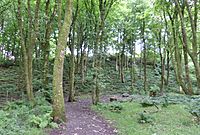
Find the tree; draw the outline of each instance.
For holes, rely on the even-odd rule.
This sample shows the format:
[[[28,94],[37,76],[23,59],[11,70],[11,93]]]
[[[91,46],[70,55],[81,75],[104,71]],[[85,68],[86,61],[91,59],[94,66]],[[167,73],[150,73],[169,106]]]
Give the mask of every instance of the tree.
[[[70,73],[69,78],[70,82],[69,93],[69,97],[68,101],[71,102],[75,101],[75,95],[74,84],[75,68],[75,57],[74,53],[75,45],[75,25],[77,18],[77,17],[79,13],[79,0],[77,0],[76,3],[76,8],[75,12],[73,16],[71,27],[71,32],[70,37],[69,35],[71,41],[69,43],[71,53],[70,58],[70,69],[69,73],[70,71],[69,75]]]
[[[28,36],[26,38],[25,33],[25,32],[23,29],[23,18],[21,13],[22,11],[21,1],[19,0],[18,3],[18,22],[20,34],[20,39],[23,55],[23,60],[25,81],[26,89],[28,97],[29,100],[32,101],[34,100],[33,88],[32,84],[33,74],[32,76],[33,68],[32,70],[33,53],[33,49],[36,43],[37,38],[38,36],[38,32],[39,28],[38,23],[39,16],[40,0],[37,0],[36,2],[34,14],[34,20],[33,20],[31,12],[31,1],[29,0],[27,1],[28,13],[27,11],[28,17],[28,29],[25,30],[29,31],[27,33]]]
[[[98,16],[99,20],[97,20],[97,27],[95,41],[94,52],[95,72],[94,76],[95,88],[93,94],[93,104],[97,104],[99,101],[100,92],[98,84],[99,82],[99,78],[98,76],[100,67],[101,59],[101,54],[100,52],[103,47],[102,46],[102,41],[104,33],[105,21],[107,17],[112,6],[116,0],[109,0],[111,1],[103,0],[99,0],[98,7],[99,5],[98,12],[99,12]]]
[[[61,17],[62,5],[61,0],[59,0],[57,4],[58,4],[58,30],[59,28],[58,43],[56,49],[53,72],[53,114],[54,120],[58,122],[63,120],[64,122],[66,119],[65,112],[65,108],[63,90],[63,67],[65,51],[65,47],[67,42],[67,38],[69,34],[70,30],[71,23],[72,19],[72,9],[73,3],[72,5],[73,0],[66,0],[65,10],[65,14],[63,24],[62,23]]]

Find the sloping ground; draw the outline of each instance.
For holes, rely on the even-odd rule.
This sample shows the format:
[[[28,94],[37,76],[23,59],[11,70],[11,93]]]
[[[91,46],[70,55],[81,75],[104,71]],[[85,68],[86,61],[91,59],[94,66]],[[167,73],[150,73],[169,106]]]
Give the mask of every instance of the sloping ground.
[[[104,103],[94,107],[96,111],[106,118],[111,120],[115,122],[115,125],[120,135],[200,135],[200,131],[199,106],[200,96],[189,96],[173,94],[167,94],[167,97],[149,97],[138,95],[130,95],[129,97],[123,98],[119,95],[115,95],[115,97],[119,102]]]
[[[14,67],[6,68],[0,67],[0,107],[1,107],[8,101],[14,101],[14,100],[19,98],[20,93],[19,88],[20,80],[20,76],[17,70],[18,68],[19,67]]]
[[[115,135],[117,134],[117,130],[111,126],[112,124],[111,122],[107,121],[96,113],[90,109],[91,101],[90,99],[80,99],[76,102],[72,103],[66,102],[67,118],[68,119],[66,124],[61,125],[59,129],[54,129],[56,130],[51,131],[50,135]]]

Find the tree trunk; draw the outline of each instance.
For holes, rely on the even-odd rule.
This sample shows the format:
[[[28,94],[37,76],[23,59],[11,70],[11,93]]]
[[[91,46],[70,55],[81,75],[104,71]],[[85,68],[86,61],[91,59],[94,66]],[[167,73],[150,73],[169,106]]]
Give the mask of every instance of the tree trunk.
[[[75,67],[74,52],[74,45],[72,42],[71,48],[70,63],[70,82],[69,93],[69,97],[68,101],[71,102],[75,101],[75,94],[74,85],[75,71]]]
[[[181,10],[179,3],[178,5],[178,3],[177,0],[176,0],[177,8],[178,6],[178,11],[180,18],[181,24],[182,40],[184,54],[185,70],[186,80],[187,84],[186,82],[187,86],[186,84],[187,89],[186,94],[188,94],[192,95],[193,91],[192,90],[192,86],[189,73],[188,57],[187,52],[188,48],[187,37],[184,18],[184,14],[183,10],[184,12],[184,8],[183,6]]]
[[[70,81],[69,88],[69,97],[68,101],[71,102],[75,101],[75,91],[74,86],[75,70],[75,57],[74,53],[75,45],[75,24],[79,9],[79,0],[77,0],[76,3],[76,10],[74,15],[73,16],[72,25],[71,23],[72,33],[72,38],[70,44],[70,49],[71,53],[70,58],[70,71],[69,75],[70,73],[69,78],[70,76],[69,80],[70,78],[69,83]]]
[[[197,84],[197,85],[200,90],[200,74],[199,70],[200,70],[198,65],[200,64],[198,60],[198,55],[197,50],[198,52],[197,37],[197,25],[198,13],[197,0],[194,0],[194,16],[192,16],[191,8],[190,7],[187,0],[185,0],[186,5],[188,14],[189,16],[190,22],[192,33],[192,53],[191,53],[193,58],[191,59],[194,59],[195,63],[193,62],[195,69],[195,71],[198,71],[194,73],[196,74]],[[191,51],[187,49],[186,49],[186,51]]]
[[[147,91],[147,68],[146,59],[147,59],[146,55],[147,51],[145,50],[147,50],[147,46],[145,42],[145,34],[144,36],[145,32],[145,19],[143,19],[142,23],[141,32],[142,36],[141,34],[142,38],[142,39],[144,47],[144,54],[143,59],[144,73],[144,80],[143,85],[144,83],[144,90],[146,94]]]
[[[169,83],[169,79],[170,71],[170,53],[168,49],[167,52],[167,76],[166,85],[170,84]]]
[[[161,79],[160,90],[160,94],[163,95],[164,83],[164,81],[165,77],[164,79],[165,73],[165,48],[162,53],[161,43],[162,44],[161,38],[162,40],[161,30],[160,30],[158,35],[159,49],[160,58],[161,64]],[[164,41],[163,41],[165,45],[165,35],[164,37]]]
[[[125,51],[125,42],[123,45],[122,51],[120,57],[120,78],[122,83],[124,83],[125,82],[124,77],[124,72],[125,58],[125,53],[124,55]]]
[[[53,115],[54,121],[58,122],[62,121],[66,121],[65,112],[64,98],[63,91],[63,66],[64,62],[65,48],[67,41],[67,37],[69,33],[70,29],[71,22],[72,18],[72,8],[73,6],[72,1],[74,0],[66,0],[65,15],[63,25],[59,25],[62,23],[60,22],[58,22],[59,29],[58,42],[56,49],[55,59],[54,63],[53,72]],[[58,13],[63,10],[62,9],[61,7],[62,6],[58,7]],[[60,17],[61,16],[57,17],[60,18]]]
[[[115,70],[118,71],[118,53],[116,53],[115,56]]]
[[[96,37],[94,48],[94,56],[93,56],[95,61],[94,63],[95,71],[96,69],[95,73],[96,79],[95,84],[96,88],[95,88],[93,93],[94,93],[95,97],[93,99],[93,103],[95,103],[95,104],[99,102],[100,91],[99,88],[99,80],[98,76],[100,67],[99,68],[100,60],[101,56],[100,58],[101,53],[100,55],[99,51],[99,47],[103,46],[102,45],[102,40],[104,32],[104,27],[106,18],[112,5],[113,5],[114,1],[99,0],[98,7],[99,5],[99,16],[100,20],[96,20],[97,24]]]
[[[32,70],[33,49],[36,43],[36,39],[38,32],[38,13],[40,4],[40,0],[37,0],[36,3],[35,12],[34,21],[34,25],[32,22],[31,9],[30,4],[30,0],[27,1],[28,9],[28,24],[29,22],[28,29],[28,42],[26,47],[24,41],[26,41],[24,36],[23,29],[23,25],[21,13],[21,2],[22,1],[18,0],[18,11],[19,17],[18,19],[20,35],[21,40],[20,40],[22,48],[24,64],[24,68],[25,72],[24,71],[26,84],[26,89],[28,97],[29,100],[33,102],[34,100],[33,92],[32,79]]]
[[[135,67],[134,67],[135,66],[135,49],[136,47],[135,47],[135,44],[134,47],[131,46],[131,59],[130,62],[131,62],[131,68],[130,68],[130,71],[131,71],[131,87],[132,87],[132,91],[134,89],[134,84],[136,79],[135,79]],[[134,49],[133,49],[134,48]]]

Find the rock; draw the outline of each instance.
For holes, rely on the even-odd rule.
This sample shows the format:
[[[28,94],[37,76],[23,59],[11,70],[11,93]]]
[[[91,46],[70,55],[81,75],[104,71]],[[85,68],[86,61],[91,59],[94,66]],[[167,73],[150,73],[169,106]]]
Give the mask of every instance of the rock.
[[[111,98],[110,96],[110,102],[117,101],[117,97],[116,96],[112,96]]]
[[[124,93],[123,92],[122,97],[128,97],[131,96],[127,93]]]

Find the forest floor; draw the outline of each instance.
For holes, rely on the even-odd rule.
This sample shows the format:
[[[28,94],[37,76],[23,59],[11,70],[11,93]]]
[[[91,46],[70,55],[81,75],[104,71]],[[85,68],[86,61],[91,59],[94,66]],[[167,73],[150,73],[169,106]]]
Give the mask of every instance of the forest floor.
[[[87,98],[80,98],[75,102],[66,102],[67,122],[59,127],[58,129],[55,129],[50,132],[50,135],[115,135],[117,134],[117,130],[114,128],[113,127],[113,123],[110,121],[105,119],[96,113],[95,111],[91,110],[91,103],[92,105],[91,99]],[[104,97],[102,98],[103,102],[109,101],[107,97]]]
[[[117,96],[118,100],[114,102],[100,103],[96,106],[92,106],[92,109],[99,113],[104,117],[112,121],[117,129],[119,135],[200,135],[200,122],[198,117],[199,115],[198,110],[199,106],[200,96],[187,96],[173,93],[169,93],[165,96],[155,97],[151,97],[139,95],[131,95],[130,97],[126,98],[121,97]]]
[[[20,82],[20,77],[17,70],[19,69],[15,67],[7,68],[0,67],[0,108],[6,103],[9,101],[15,101],[15,100],[20,98],[20,96],[19,95],[23,92],[19,91],[18,85]]]

